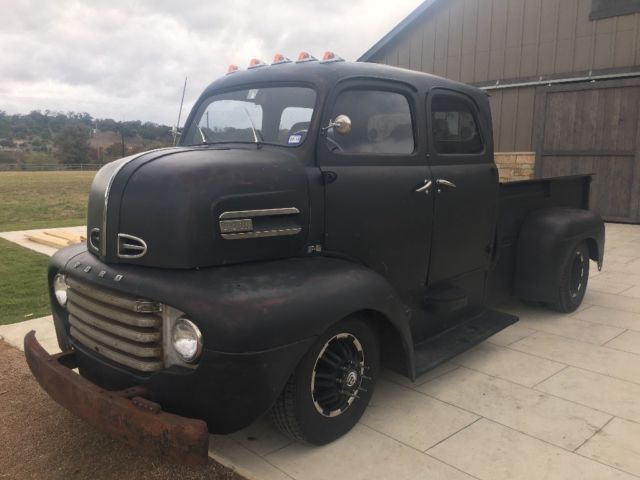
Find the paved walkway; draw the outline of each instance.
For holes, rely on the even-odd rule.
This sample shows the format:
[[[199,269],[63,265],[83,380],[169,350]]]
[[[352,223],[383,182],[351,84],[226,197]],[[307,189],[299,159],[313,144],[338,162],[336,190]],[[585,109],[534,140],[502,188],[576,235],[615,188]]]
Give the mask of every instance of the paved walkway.
[[[349,434],[324,448],[312,447],[289,441],[275,430],[267,420],[261,420],[245,430],[229,436],[211,436],[210,456],[251,479],[339,480],[344,479],[446,479],[519,480],[564,479],[599,480],[640,478],[640,226],[608,224],[605,269],[600,273],[594,268],[583,308],[569,316],[515,304],[508,309],[520,316],[522,320],[452,361],[423,376],[413,383],[386,370],[360,424]],[[51,339],[51,321],[36,319],[13,326],[0,327],[0,334],[13,344],[28,330],[35,327],[39,338]]]

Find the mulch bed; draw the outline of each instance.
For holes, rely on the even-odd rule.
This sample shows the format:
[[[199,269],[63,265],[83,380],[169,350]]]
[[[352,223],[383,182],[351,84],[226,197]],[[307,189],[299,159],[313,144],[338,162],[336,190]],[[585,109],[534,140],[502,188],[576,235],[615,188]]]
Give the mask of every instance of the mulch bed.
[[[22,352],[0,341],[0,444],[0,479],[101,479],[138,480],[150,478],[157,479],[211,479],[244,480],[240,476],[210,459],[204,467],[189,467],[169,464],[160,459],[141,456],[126,446],[114,441],[77,418],[50,399],[34,380],[27,366]]]

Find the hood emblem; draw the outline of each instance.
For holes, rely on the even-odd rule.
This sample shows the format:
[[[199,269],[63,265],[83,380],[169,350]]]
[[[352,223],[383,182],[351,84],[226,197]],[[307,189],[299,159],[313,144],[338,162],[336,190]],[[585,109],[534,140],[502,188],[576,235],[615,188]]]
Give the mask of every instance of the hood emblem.
[[[229,240],[295,235],[301,232],[301,228],[296,217],[300,212],[298,208],[294,207],[252,210],[232,211],[223,212],[219,217],[219,227],[222,238]]]
[[[143,257],[147,252],[147,244],[143,239],[130,235],[122,233],[118,233],[117,251],[117,255],[119,258],[130,259],[135,259]]]

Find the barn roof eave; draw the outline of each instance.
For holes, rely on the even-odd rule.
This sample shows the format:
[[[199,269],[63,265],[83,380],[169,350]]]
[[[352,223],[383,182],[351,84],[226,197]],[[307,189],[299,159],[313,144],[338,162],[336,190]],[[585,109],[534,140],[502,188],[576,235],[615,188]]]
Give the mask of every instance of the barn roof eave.
[[[360,62],[367,62],[384,47],[390,42],[402,31],[423,15],[427,13],[431,8],[442,0],[425,0],[389,32],[357,59]]]

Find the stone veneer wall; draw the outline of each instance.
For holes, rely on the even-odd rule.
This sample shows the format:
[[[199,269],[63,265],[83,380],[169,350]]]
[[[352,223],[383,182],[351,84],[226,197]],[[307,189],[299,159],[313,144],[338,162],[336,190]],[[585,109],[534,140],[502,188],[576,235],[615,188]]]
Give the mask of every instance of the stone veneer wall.
[[[499,172],[500,182],[505,182],[530,179],[534,178],[535,156],[535,152],[496,152],[494,156]]]

